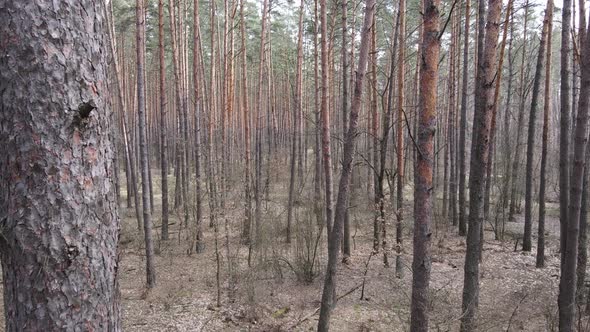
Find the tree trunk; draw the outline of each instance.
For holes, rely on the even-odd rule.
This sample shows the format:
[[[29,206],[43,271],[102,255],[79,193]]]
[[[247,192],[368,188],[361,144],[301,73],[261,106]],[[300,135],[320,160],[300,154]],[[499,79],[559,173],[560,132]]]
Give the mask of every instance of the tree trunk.
[[[343,136],[346,135],[348,124],[348,101],[349,97],[348,86],[349,82],[348,73],[348,43],[347,39],[348,35],[347,18],[348,0],[341,0],[342,14],[341,22],[342,26],[342,55],[341,53],[342,61],[342,118]],[[351,247],[350,243],[351,237],[350,230],[349,209],[350,203],[348,201],[346,214],[344,219],[343,240],[342,251],[344,263],[348,263],[351,255]]]
[[[526,102],[526,84],[524,75],[525,71],[527,55],[526,53],[527,45],[527,40],[526,36],[527,32],[529,13],[529,0],[526,0],[525,7],[524,27],[523,32],[524,39],[523,41],[521,63],[519,85],[519,94],[520,96],[517,125],[516,130],[516,143],[514,153],[514,158],[512,161],[512,175],[511,173],[512,184],[510,196],[509,219],[510,221],[514,221],[514,215],[516,212],[517,206],[520,199],[519,186],[519,175],[520,163],[522,136],[521,134],[524,122],[524,117]]]
[[[420,88],[417,154],[417,162],[415,166],[415,176],[414,209],[415,219],[414,224],[412,276],[411,331],[428,332],[429,284],[430,280],[431,260],[430,248],[432,235],[430,229],[433,213],[433,203],[434,193],[432,189],[434,150],[434,135],[436,128],[436,110],[438,71],[440,44],[439,33],[440,0],[425,0],[425,12],[423,18],[422,61],[420,65]]]
[[[145,8],[144,0],[136,0],[136,31],[137,65],[137,90],[138,96],[137,100],[138,114],[140,161],[140,169],[142,180],[142,202],[146,258],[146,284],[148,288],[153,288],[156,284],[156,278],[154,262],[154,253],[152,237],[152,227],[151,214],[149,204],[148,153],[146,138],[145,76],[145,50],[144,46],[145,42]]]
[[[570,77],[571,59],[571,38],[570,34],[571,24],[571,0],[563,0],[562,15],[561,47],[560,78],[560,134],[559,145],[560,149],[559,160],[560,225],[560,245],[561,261],[563,265],[566,246],[569,198],[569,154],[570,116],[572,103],[570,87],[571,81]]]
[[[317,38],[320,30],[318,23],[318,0],[314,0],[314,35],[313,39],[314,47],[314,105],[315,121],[316,125],[315,130],[315,144],[314,149],[315,161],[314,166],[315,170],[314,189],[314,209],[318,226],[321,229],[323,229],[325,221],[322,211],[321,200],[322,167],[321,140],[320,97],[320,84],[318,62],[319,55]]]
[[[503,69],[504,57],[508,34],[508,29],[513,7],[513,0],[510,0],[508,4],[507,4],[504,23],[503,36],[500,52],[498,66],[498,74],[495,80],[494,101],[494,106],[492,116],[489,159],[490,161],[487,166],[486,173],[486,183],[484,201],[484,220],[491,222],[489,218],[490,202],[491,204],[492,173],[493,159],[496,152],[496,139],[495,141],[496,134],[497,112],[499,105]],[[494,228],[495,238],[499,240],[499,226],[496,217],[496,222]],[[509,93],[509,98],[510,96],[510,90]]]
[[[160,157],[161,161],[161,177],[162,213],[162,217],[161,236],[162,240],[168,240],[169,236],[168,227],[169,220],[168,191],[168,182],[167,178],[168,170],[167,148],[166,125],[166,94],[165,81],[166,73],[164,47],[164,31],[163,27],[164,23],[164,15],[163,17],[164,5],[163,0],[159,0],[158,8],[159,26],[158,32],[159,40],[159,68],[160,102],[160,125],[161,131],[160,135],[161,143]]]
[[[559,309],[559,325],[560,331],[575,331],[575,300],[577,276],[576,269],[578,254],[578,241],[583,181],[578,180],[584,178],[586,143],[588,132],[588,114],[590,91],[590,39],[585,39],[584,43],[580,49],[581,73],[580,90],[574,134],[575,139],[573,147],[573,166],[571,170],[569,204],[565,252],[562,256],[562,265],[558,299]]]
[[[527,155],[525,175],[526,175],[525,212],[525,216],[523,242],[523,251],[531,251],[532,247],[532,226],[533,174],[533,170],[535,135],[537,112],[541,81],[541,77],[545,60],[545,48],[548,33],[549,21],[552,20],[553,5],[552,0],[548,0],[544,18],[535,73],[531,101],[531,107],[529,117],[528,137],[527,146]]]
[[[578,246],[578,255],[576,272],[577,274],[577,285],[576,298],[577,304],[581,306],[584,302],[585,279],[587,263],[587,228],[588,206],[588,186],[590,174],[588,167],[585,166],[583,180],[580,218]],[[579,22],[578,37],[579,45],[584,45],[584,43],[586,32],[586,20],[585,1],[581,0],[578,12],[579,14]],[[590,161],[589,151],[590,145],[587,144],[585,161],[587,166]],[[576,100],[575,95],[577,75],[573,75],[573,89],[574,95],[573,100]],[[577,62],[574,58],[573,65],[575,67]],[[575,13],[575,1],[573,9]]]
[[[403,230],[402,226],[404,217],[403,208],[404,196],[403,198],[404,175],[404,94],[405,72],[405,51],[406,45],[405,41],[406,27],[405,20],[406,0],[400,0],[399,7],[399,44],[398,65],[397,110],[397,151],[397,170],[398,176],[396,197],[397,196],[396,216],[397,220],[396,225],[396,278],[403,278],[403,265],[401,257],[402,253],[402,240]]]
[[[466,182],[467,178],[466,173],[466,143],[467,121],[467,101],[468,93],[469,73],[468,69],[469,65],[469,61],[470,13],[470,0],[465,0],[465,19],[464,34],[463,57],[463,72],[461,98],[461,117],[460,124],[459,147],[459,230],[459,235],[465,236],[467,231],[466,222]]]
[[[203,252],[205,248],[204,240],[202,230],[202,210],[201,165],[201,111],[202,107],[201,96],[204,80],[200,78],[202,73],[198,68],[202,68],[200,25],[199,20],[199,0],[195,0],[193,11],[193,63],[194,103],[194,121],[195,131],[194,135],[195,173],[195,192],[196,208],[195,251],[199,253]]]
[[[381,243],[381,226],[379,206],[380,197],[378,176],[377,171],[379,156],[379,141],[378,132],[379,118],[377,100],[377,66],[376,37],[376,30],[371,28],[370,59],[370,75],[369,80],[370,84],[367,84],[367,90],[370,102],[369,105],[371,114],[370,129],[372,145],[371,155],[372,159],[369,159],[371,164],[368,168],[371,173],[373,181],[373,204],[371,209],[373,212],[373,251],[378,253]],[[384,258],[387,262],[387,253],[384,251]]]
[[[60,3],[58,7],[0,0],[0,34],[4,43],[0,53],[0,79],[3,83],[0,100],[0,149],[4,157],[0,159],[0,210],[3,228],[0,246],[3,276],[6,331],[31,331],[66,330],[81,326],[89,330],[120,331],[120,297],[118,283],[118,256],[119,220],[113,180],[113,113],[110,107],[107,83],[108,44],[103,2],[81,1]],[[41,26],[50,28],[50,34],[42,34]]]
[[[498,40],[502,0],[488,0],[489,9],[485,31],[484,43],[482,49],[482,56],[478,58],[478,66],[476,84],[475,113],[473,127],[473,136],[469,183],[469,224],[467,238],[467,249],[464,270],[464,281],[461,326],[461,331],[476,331],[476,317],[479,293],[479,266],[481,231],[483,216],[483,203],[485,184],[485,172],[489,155],[489,145],[491,118],[494,105],[493,94],[493,83],[496,76],[496,49]],[[480,15],[484,14],[485,0],[479,0]]]
[[[244,130],[244,137],[245,171],[244,169],[245,177],[244,187],[245,201],[245,217],[241,236],[244,243],[251,244],[251,232],[252,210],[251,176],[251,144],[250,121],[248,98],[247,59],[246,55],[247,51],[245,26],[244,7],[244,0],[240,0],[240,34],[242,46],[241,57],[241,64],[242,68],[241,73],[241,88]]]
[[[359,59],[356,74],[354,93],[351,107],[349,124],[344,143],[342,170],[335,211],[336,212],[333,226],[329,227],[328,246],[328,262],[321,301],[318,331],[324,332],[329,330],[331,313],[336,303],[336,273],[343,223],[347,207],[356,137],[358,133],[358,120],[362,95],[364,78],[368,61],[369,51],[369,39],[372,28],[375,9],[375,0],[367,0],[366,4],[364,21],[361,34],[361,44],[359,50]],[[322,34],[322,67],[326,68],[325,57],[327,49],[326,40],[326,1],[321,0]],[[324,160],[329,167],[329,143],[327,150],[325,144],[330,142],[325,138],[326,130],[324,130]],[[322,71],[323,81],[326,82],[326,71]],[[322,104],[326,105],[326,99],[322,98]],[[329,125],[329,122],[324,122],[323,126]],[[323,106],[321,111],[328,111]],[[324,90],[325,83],[321,86]],[[327,114],[323,114],[325,120]],[[327,211],[331,214],[331,208]]]
[[[542,134],[542,143],[540,177],[539,202],[538,237],[536,259],[536,267],[541,268],[545,266],[545,203],[546,181],[547,156],[549,128],[549,114],[551,111],[551,72],[552,38],[553,27],[552,18],[548,20],[547,37],[547,48],[545,72],[544,99],[543,125]],[[549,0],[552,10],[553,8],[553,1]]]
[[[300,122],[302,121],[301,117],[302,99],[301,101],[302,87],[302,75],[303,53],[303,17],[304,13],[303,6],[303,2],[301,2],[299,10],[299,21],[297,49],[296,87],[295,96],[295,102],[296,106],[293,112],[293,128],[292,151],[291,155],[289,192],[287,214],[286,242],[291,244],[291,230],[294,198],[295,194],[295,179],[296,175],[297,153],[300,148],[301,142]]]

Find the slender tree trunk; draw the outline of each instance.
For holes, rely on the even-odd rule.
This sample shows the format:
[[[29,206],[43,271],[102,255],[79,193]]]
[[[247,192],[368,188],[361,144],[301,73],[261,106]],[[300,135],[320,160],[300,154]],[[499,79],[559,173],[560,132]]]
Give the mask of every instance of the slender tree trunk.
[[[404,216],[403,207],[404,199],[403,195],[404,177],[404,115],[404,94],[405,72],[405,52],[406,44],[405,40],[406,28],[405,20],[406,0],[400,0],[399,7],[399,38],[398,69],[397,106],[397,153],[397,170],[398,176],[396,197],[397,196],[396,216],[397,220],[396,225],[396,278],[403,278],[402,247],[403,228],[402,228]]]
[[[561,54],[560,69],[560,134],[559,145],[560,149],[559,160],[559,180],[560,214],[560,239],[561,265],[565,262],[564,257],[566,249],[568,213],[569,203],[569,153],[570,117],[572,104],[571,97],[571,81],[570,77],[571,59],[571,38],[570,34],[571,24],[571,8],[572,0],[563,0],[562,17],[561,46],[560,50]],[[567,309],[560,305],[560,316],[562,311]]]
[[[529,13],[529,0],[527,0],[525,4],[523,40],[521,63],[519,86],[520,91],[519,92],[520,97],[516,133],[516,143],[515,147],[514,158],[512,161],[512,186],[510,196],[509,219],[510,221],[514,221],[514,216],[516,212],[518,203],[520,199],[519,186],[519,175],[522,138],[521,134],[524,122],[524,117],[526,102],[526,92],[525,71],[527,55],[526,51],[527,49],[527,40],[526,36],[527,32]]]
[[[160,135],[161,145],[160,155],[161,163],[162,217],[161,236],[162,240],[168,240],[169,236],[168,225],[169,221],[168,190],[168,181],[167,177],[168,173],[167,145],[166,128],[166,94],[165,81],[166,73],[164,47],[164,31],[163,27],[164,23],[164,15],[163,17],[164,5],[163,0],[159,0],[158,8],[159,26],[158,32],[159,40],[159,80],[160,91],[160,123],[161,131]]]
[[[244,0],[240,0],[240,22],[241,52],[241,81],[242,101],[244,130],[245,178],[244,188],[245,200],[245,217],[242,232],[242,242],[251,244],[252,199],[251,186],[251,144],[250,119],[248,97],[247,60],[247,54],[244,9]]]
[[[371,125],[372,149],[372,165],[369,169],[372,175],[373,183],[373,205],[371,210],[373,211],[373,248],[374,252],[378,252],[381,244],[381,224],[379,206],[380,197],[379,186],[379,181],[377,172],[378,168],[379,154],[379,139],[378,130],[379,118],[377,100],[377,66],[376,37],[376,29],[371,29],[370,58],[370,82],[367,87],[370,102],[371,120],[370,127]],[[384,258],[387,262],[386,254],[384,251]]]
[[[545,60],[545,46],[547,42],[547,38],[549,23],[552,19],[553,5],[552,0],[548,0],[544,18],[535,73],[531,101],[531,107],[529,117],[528,137],[527,146],[527,155],[525,175],[526,176],[525,211],[525,216],[523,242],[523,251],[531,251],[532,247],[532,228],[533,172],[535,133],[538,103],[541,81],[541,77]]]
[[[261,37],[259,59],[258,82],[256,103],[257,101],[256,126],[256,161],[255,190],[254,195],[255,205],[256,241],[258,244],[260,237],[260,230],[262,214],[261,198],[262,182],[262,129],[262,118],[263,92],[265,60],[266,35],[268,4],[268,0],[263,0],[261,27]]]
[[[509,193],[511,181],[511,143],[510,126],[512,118],[512,102],[514,74],[514,57],[512,52],[514,36],[514,12],[510,17],[510,35],[508,51],[508,84],[506,104],[506,108],[504,116],[504,125],[503,132],[504,138],[503,142],[504,146],[504,174],[505,178],[503,184],[501,196],[502,202],[500,207],[502,212],[502,224],[499,238],[503,241],[506,221],[506,212],[509,202]]]
[[[293,209],[293,204],[295,193],[295,182],[297,158],[297,153],[300,148],[301,142],[300,122],[302,121],[301,117],[302,101],[302,75],[303,53],[303,17],[304,13],[303,2],[301,2],[299,10],[299,21],[297,51],[296,85],[295,98],[295,104],[296,106],[293,112],[294,116],[293,137],[292,141],[291,168],[289,192],[288,212],[286,236],[287,243],[291,243],[291,229]]]
[[[335,211],[336,212],[333,226],[329,227],[328,254],[328,264],[323,289],[318,326],[318,332],[324,332],[329,330],[331,313],[336,303],[336,271],[344,218],[346,212],[349,193],[356,137],[358,133],[358,120],[364,81],[368,60],[370,34],[373,27],[373,21],[375,9],[375,0],[367,0],[366,4],[364,21],[361,34],[361,44],[359,50],[359,59],[356,74],[356,78],[350,116],[349,127],[345,137],[342,169]],[[322,65],[323,69],[327,68],[326,58],[327,52],[326,37],[326,0],[321,0],[322,34]],[[324,128],[324,160],[329,167],[330,162],[329,137],[325,137],[327,133]],[[326,111],[327,98],[322,98],[322,111]],[[322,70],[323,80],[326,84],[326,71]],[[323,126],[329,125],[329,122],[324,122]],[[324,119],[329,120],[326,113]],[[327,86],[323,83],[322,90]],[[331,209],[327,211],[331,214]]]
[[[588,167],[585,167],[583,178],[580,218],[578,245],[578,253],[576,271],[577,276],[576,299],[576,303],[581,306],[584,302],[585,290],[585,282],[587,263],[588,256],[587,253],[587,241],[588,195],[588,184],[590,175],[588,171]],[[585,161],[586,165],[589,165],[590,151],[590,145],[587,143]]]
[[[322,229],[326,220],[323,215],[321,205],[321,193],[322,173],[321,136],[320,92],[320,85],[318,60],[319,56],[318,45],[318,36],[320,31],[318,13],[318,0],[314,0],[314,28],[315,32],[313,37],[314,49],[314,103],[315,121],[316,125],[315,130],[315,145],[314,149],[315,161],[314,202],[314,208],[318,226]]]
[[[342,62],[342,106],[342,115],[343,137],[348,132],[348,101],[349,97],[348,92],[348,86],[349,82],[348,73],[348,39],[347,41],[348,34],[347,19],[348,0],[341,0],[342,14],[341,22],[342,26],[342,48],[341,52]],[[344,263],[348,263],[350,258],[351,253],[350,240],[351,240],[350,229],[349,210],[350,202],[347,202],[347,208],[344,220],[343,239],[342,251]]]
[[[466,222],[466,178],[466,143],[467,121],[467,102],[469,77],[468,73],[469,61],[470,13],[470,0],[465,0],[465,20],[464,33],[463,56],[463,74],[462,81],[461,104],[460,137],[459,135],[459,235],[465,236],[467,231]]]
[[[549,124],[549,114],[551,111],[551,65],[553,21],[552,17],[548,20],[547,37],[547,48],[545,72],[544,99],[543,125],[542,134],[541,166],[540,171],[539,203],[538,236],[536,259],[536,267],[541,268],[545,266],[545,204],[546,182],[547,154],[548,146]],[[553,1],[549,0],[549,1],[553,9]]]
[[[584,172],[582,190],[581,210],[580,212],[577,267],[576,269],[577,277],[576,300],[578,305],[582,305],[584,301],[585,279],[587,264],[587,228],[588,206],[588,186],[590,174],[588,167],[585,167]],[[578,2],[580,5],[578,10],[579,16],[579,22],[578,37],[579,45],[584,45],[586,30],[586,20],[585,1],[582,0]],[[590,145],[587,144],[585,161],[587,166],[590,161],[589,151]],[[577,75],[573,75],[573,89],[574,95],[573,100],[576,100],[575,95]],[[573,64],[575,70],[576,63],[581,66],[581,61],[577,61],[574,59]],[[576,8],[574,3],[574,13]]]
[[[154,251],[152,237],[152,225],[151,214],[149,206],[149,195],[148,164],[147,160],[148,156],[146,137],[145,76],[145,50],[144,46],[145,42],[145,8],[144,0],[136,0],[136,31],[137,65],[137,91],[138,97],[137,101],[138,113],[140,160],[140,169],[142,180],[142,202],[146,257],[146,284],[148,288],[153,288],[156,284],[156,278],[154,262]]]
[[[457,14],[453,8],[451,22],[451,31],[450,59],[449,104],[449,113],[448,140],[450,164],[449,181],[449,204],[448,215],[444,215],[447,224],[449,223],[453,225],[457,224],[456,218],[457,210],[457,195],[456,172],[456,157],[455,159],[456,151],[456,136],[455,132],[456,120],[456,69],[458,29],[457,26]]]
[[[467,237],[467,249],[464,270],[464,281],[461,326],[461,331],[476,331],[476,318],[479,294],[479,260],[480,254],[481,228],[483,217],[483,203],[485,184],[485,172],[488,161],[491,118],[494,105],[493,94],[493,83],[496,76],[496,49],[498,40],[502,0],[488,0],[489,9],[485,31],[484,43],[482,47],[482,56],[478,58],[478,65],[476,85],[475,112],[474,118],[472,148],[469,183],[469,225]],[[481,19],[485,10],[485,0],[479,1]]]
[[[493,159],[496,151],[496,139],[495,141],[496,134],[497,112],[500,101],[500,93],[502,78],[504,58],[508,33],[508,29],[513,6],[513,0],[510,0],[507,5],[506,9],[503,32],[503,37],[500,52],[498,66],[498,74],[495,81],[494,100],[494,108],[493,108],[490,139],[490,156],[486,171],[486,182],[484,204],[484,221],[490,221],[489,216],[491,196]],[[497,218],[494,227],[495,238],[499,239],[498,225]]]
[[[3,85],[0,94],[0,152],[0,212],[3,228],[0,243],[4,291],[5,331],[56,331],[81,326],[89,330],[121,331],[118,281],[118,242],[120,225],[112,175],[114,151],[114,113],[111,109],[107,79],[108,47],[106,10],[104,2],[82,1],[59,3],[59,8],[35,2],[25,5],[21,2],[0,1],[2,47],[0,51],[0,79]],[[43,33],[44,27],[51,27],[51,34],[60,38],[53,38]],[[71,14],[85,12],[84,16]]]
[[[201,96],[204,80],[200,80],[202,72],[198,69],[202,68],[201,63],[201,40],[199,14],[199,0],[194,0],[193,15],[193,73],[194,95],[194,122],[195,130],[194,134],[195,174],[195,189],[196,211],[195,249],[197,253],[203,252],[205,247],[202,229],[202,204],[201,171],[201,106],[202,108]]]

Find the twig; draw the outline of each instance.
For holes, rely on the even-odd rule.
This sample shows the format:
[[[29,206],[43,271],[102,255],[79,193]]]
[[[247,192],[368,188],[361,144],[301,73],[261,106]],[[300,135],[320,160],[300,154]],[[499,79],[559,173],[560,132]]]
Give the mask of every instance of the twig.
[[[375,256],[375,251],[372,250],[365,264],[365,269],[363,277],[361,293],[360,300],[363,300],[364,298],[364,293],[366,278],[368,271],[368,267],[371,259],[374,254]]]
[[[510,317],[506,331],[509,331],[511,326],[512,321],[520,305],[526,299],[528,295],[528,293],[526,293],[520,300],[517,304]]]
[[[408,121],[406,113],[402,109],[402,114],[404,115],[404,119],[408,130],[408,134],[412,142],[420,156],[421,157],[423,158],[423,154],[420,148],[416,142],[411,132],[410,125]]]

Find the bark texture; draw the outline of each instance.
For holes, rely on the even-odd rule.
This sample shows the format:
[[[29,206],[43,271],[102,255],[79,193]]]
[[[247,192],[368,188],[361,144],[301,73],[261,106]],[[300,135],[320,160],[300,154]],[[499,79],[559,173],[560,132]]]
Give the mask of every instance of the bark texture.
[[[565,251],[562,255],[561,276],[560,280],[558,301],[559,309],[559,331],[575,331],[575,299],[577,278],[576,271],[578,252],[578,243],[583,181],[579,181],[584,177],[586,145],[588,136],[588,114],[590,91],[590,41],[586,39],[580,53],[580,61],[581,75],[579,101],[574,133],[573,157],[569,187],[569,202]]]
[[[472,150],[469,183],[469,224],[467,238],[467,248],[464,271],[463,305],[462,303],[463,314],[461,321],[461,331],[476,331],[476,317],[479,294],[479,264],[481,233],[480,234],[483,218],[483,204],[486,170],[489,154],[489,145],[491,118],[493,107],[494,80],[496,76],[496,48],[498,40],[502,0],[489,0],[482,57],[478,59],[478,66],[476,86],[475,112],[474,116]],[[481,0],[479,6],[485,6],[485,2]]]
[[[103,3],[86,0],[53,2],[13,1],[0,0],[0,137],[0,217],[2,232],[0,239],[0,255],[2,262],[6,331],[43,331],[52,330],[73,331],[77,329],[120,331],[119,293],[117,283],[119,222],[113,179],[113,114],[110,108],[106,74],[108,42],[106,38],[106,23]]]
[[[411,322],[411,331],[428,331],[429,286],[431,267],[431,235],[430,226],[433,215],[433,171],[435,154],[434,149],[434,136],[436,128],[436,109],[438,70],[440,47],[439,30],[440,0],[430,0],[425,2],[425,12],[423,21],[422,60],[420,67],[420,88],[417,153],[417,162],[415,169],[414,213],[415,217],[414,226],[413,249],[414,254],[412,266],[413,270],[412,287]]]

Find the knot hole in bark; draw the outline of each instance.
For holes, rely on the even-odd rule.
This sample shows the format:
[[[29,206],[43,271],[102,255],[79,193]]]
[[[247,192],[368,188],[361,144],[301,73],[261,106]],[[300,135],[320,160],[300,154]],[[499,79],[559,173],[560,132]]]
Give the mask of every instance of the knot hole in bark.
[[[78,112],[81,119],[85,119],[89,117],[92,110],[96,108],[96,106],[93,100],[89,100],[91,101],[81,103],[78,107]]]
[[[67,245],[64,251],[65,257],[66,257],[67,267],[71,266],[71,265],[76,257],[80,254],[79,250],[76,246],[72,245]]]

